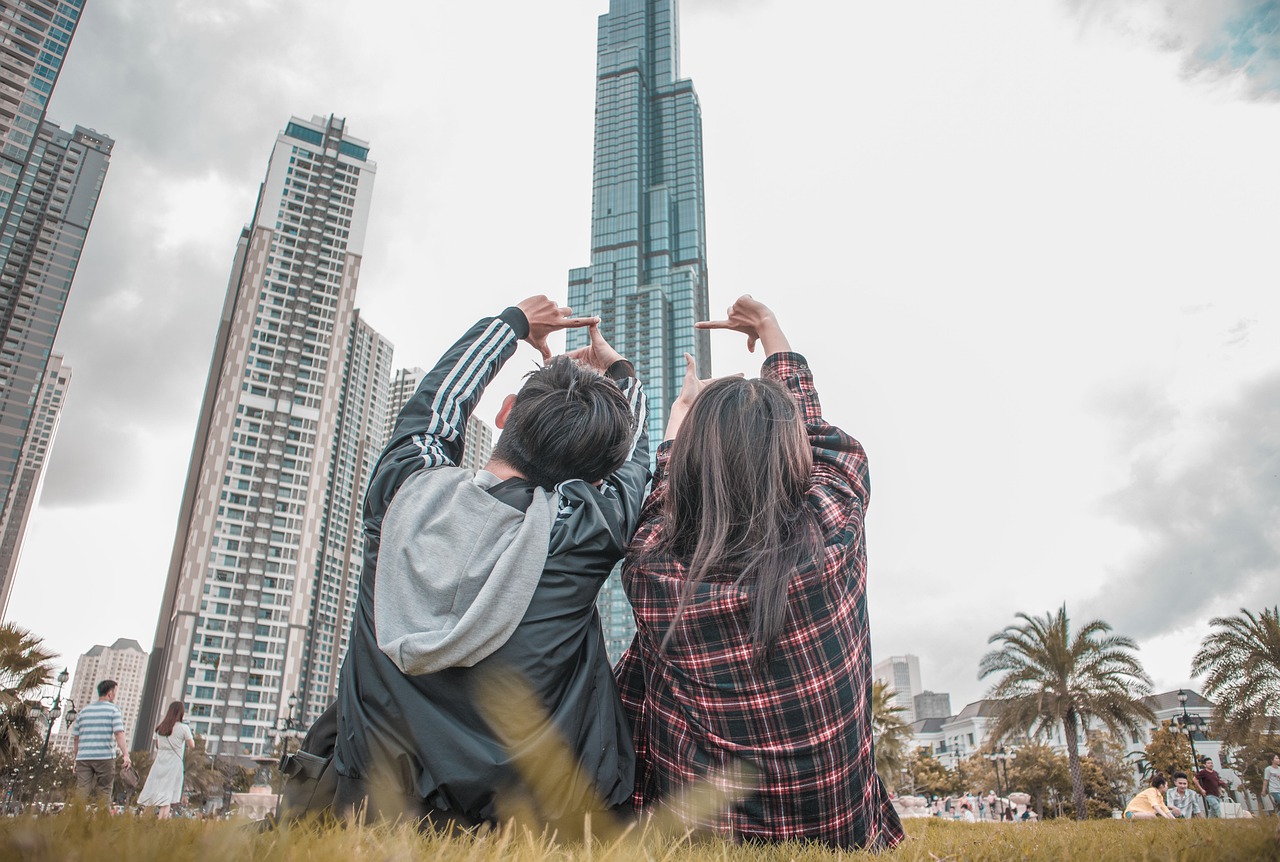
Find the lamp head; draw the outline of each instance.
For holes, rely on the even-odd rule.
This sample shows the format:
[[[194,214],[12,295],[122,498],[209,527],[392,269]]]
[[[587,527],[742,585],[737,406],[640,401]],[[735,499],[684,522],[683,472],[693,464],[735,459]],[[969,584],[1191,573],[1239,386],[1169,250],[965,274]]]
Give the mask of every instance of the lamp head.
[[[1188,700],[1188,696],[1186,691],[1180,688],[1178,693],[1177,698],[1180,704],[1185,706]]]
[[[64,685],[69,679],[69,671],[65,668],[58,674],[57,680],[60,685]]]

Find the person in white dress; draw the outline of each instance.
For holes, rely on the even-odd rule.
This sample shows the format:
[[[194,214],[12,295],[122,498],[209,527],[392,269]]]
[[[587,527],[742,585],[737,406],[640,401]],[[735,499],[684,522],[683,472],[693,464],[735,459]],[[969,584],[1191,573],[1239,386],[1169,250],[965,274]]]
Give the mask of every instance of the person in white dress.
[[[185,715],[185,708],[179,700],[171,703],[164,718],[157,727],[154,737],[156,749],[156,756],[138,799],[139,806],[157,806],[158,819],[168,819],[171,812],[171,805],[181,801],[184,781],[184,756],[186,748],[194,746],[194,738],[191,730],[182,720]]]

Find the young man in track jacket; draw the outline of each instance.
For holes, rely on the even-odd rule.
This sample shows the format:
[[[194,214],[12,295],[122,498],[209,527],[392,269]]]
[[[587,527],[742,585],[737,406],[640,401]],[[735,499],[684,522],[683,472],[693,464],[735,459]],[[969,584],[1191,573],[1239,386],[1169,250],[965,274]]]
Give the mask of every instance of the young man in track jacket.
[[[618,806],[630,799],[635,756],[607,656],[594,600],[635,529],[649,478],[644,395],[631,365],[605,342],[594,318],[577,318],[545,297],[534,297],[476,324],[446,352],[402,411],[368,488],[364,510],[365,556],[353,630],[338,689],[337,808],[344,816],[422,819],[465,827],[500,819],[512,806],[531,805],[547,820],[580,817],[582,808]],[[480,699],[495,670],[521,679],[540,707],[512,716],[525,749],[551,735],[574,757],[578,769],[558,780],[554,794],[530,793],[508,736],[500,738]],[[491,461],[480,472],[459,469],[466,421],[491,379],[515,351],[520,339],[540,349],[547,363],[505,401],[496,422],[503,431]],[[545,337],[560,328],[591,326],[591,346],[551,360]]]

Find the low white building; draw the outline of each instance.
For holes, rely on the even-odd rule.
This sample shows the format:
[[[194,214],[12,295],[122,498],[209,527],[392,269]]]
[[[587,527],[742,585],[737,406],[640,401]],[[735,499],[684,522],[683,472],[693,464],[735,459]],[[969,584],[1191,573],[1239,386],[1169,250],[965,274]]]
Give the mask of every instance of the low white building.
[[[930,718],[911,723],[911,736],[907,744],[907,751],[923,748],[947,767],[953,769],[963,760],[982,750],[993,748],[993,742],[987,739],[999,705],[996,700],[980,700],[967,705],[957,714],[944,719]],[[1215,705],[1197,692],[1187,689],[1154,694],[1145,699],[1155,716],[1155,723],[1149,723],[1124,737],[1127,755],[1134,755],[1135,769],[1139,754],[1144,751],[1153,731],[1169,720],[1178,726],[1184,715],[1184,704],[1178,695],[1185,694],[1185,715],[1206,725]],[[1211,756],[1219,773],[1236,789],[1240,786],[1239,776],[1222,761],[1222,743],[1200,732],[1190,735],[1196,756]],[[1061,753],[1066,753],[1065,733],[1059,725],[1039,735],[1039,739]],[[1091,733],[1105,730],[1102,723],[1094,720],[1088,729]],[[1086,744],[1082,734],[1081,743],[1082,754]]]

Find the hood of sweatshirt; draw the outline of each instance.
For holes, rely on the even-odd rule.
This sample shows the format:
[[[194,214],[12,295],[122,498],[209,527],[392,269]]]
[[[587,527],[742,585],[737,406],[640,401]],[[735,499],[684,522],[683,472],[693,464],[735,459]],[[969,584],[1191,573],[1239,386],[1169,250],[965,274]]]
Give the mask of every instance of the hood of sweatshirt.
[[[536,488],[529,510],[522,512],[487,493],[500,480],[490,473],[448,467],[421,471],[398,490],[383,520],[374,591],[374,619],[378,646],[405,674],[426,674],[457,666],[470,667],[503,646],[522,619],[545,566],[552,525],[557,515],[555,495]]]

